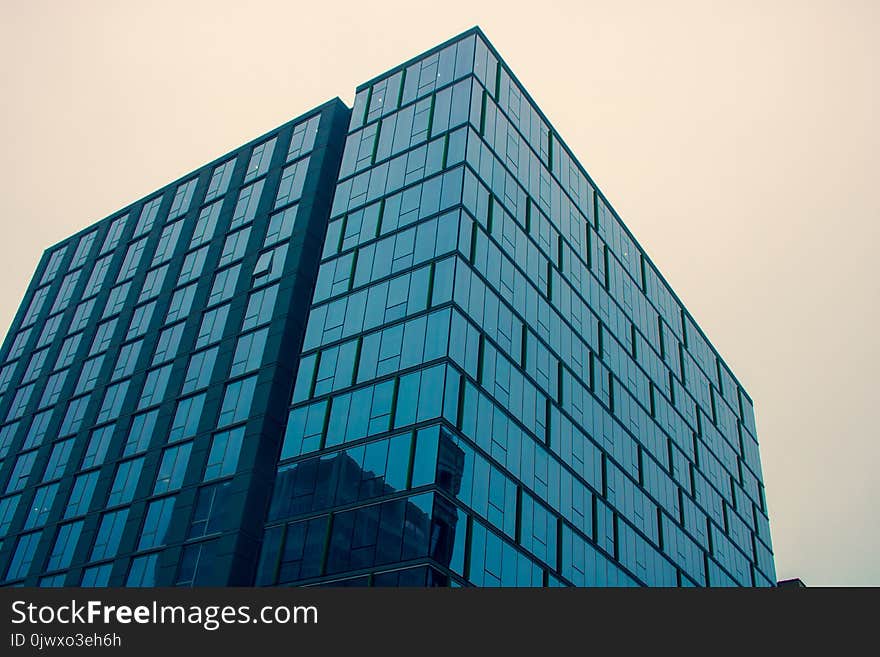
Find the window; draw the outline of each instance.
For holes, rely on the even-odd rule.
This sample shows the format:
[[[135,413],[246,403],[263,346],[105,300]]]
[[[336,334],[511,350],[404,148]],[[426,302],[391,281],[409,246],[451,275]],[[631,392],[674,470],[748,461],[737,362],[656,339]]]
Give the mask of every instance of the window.
[[[301,123],[295,126],[293,132],[290,145],[286,159],[287,162],[311,151],[313,147],[317,133],[320,119],[320,115],[316,115],[308,120]]]
[[[124,231],[128,217],[128,213],[113,220],[109,228],[103,244],[101,248],[100,254],[106,253],[115,249],[119,242]]]
[[[264,284],[278,279],[281,277],[285,263],[288,248],[288,244],[285,243],[270,251],[261,254],[255,266],[253,274],[254,278],[254,286]]]
[[[37,378],[42,368],[41,357],[44,361],[47,351],[43,351],[41,356],[39,353],[34,355],[23,378],[22,383],[31,381]],[[17,361],[4,366],[0,371],[0,395],[6,392],[12,379],[18,364]],[[34,365],[35,371],[31,370]]]
[[[76,395],[93,390],[99,377],[104,358],[103,354],[86,361],[83,365],[81,373],[73,394]]]
[[[74,553],[83,525],[84,521],[82,520],[59,526],[58,532],[54,546],[50,554],[46,569],[50,571],[55,570],[65,569],[70,566]]]
[[[63,587],[67,576],[67,573],[59,573],[59,574],[41,577],[38,584],[39,588],[58,588]]]
[[[35,461],[37,452],[36,450],[21,454],[17,458],[5,491],[6,494],[18,491],[25,487],[28,478]]]
[[[156,365],[162,363],[175,357],[178,351],[185,324],[186,323],[182,322],[165,329],[160,333],[155,353],[152,361],[152,365]]]
[[[130,244],[127,250],[118,276],[117,277],[117,282],[121,282],[134,276],[140,264],[147,242],[147,238],[145,237]]]
[[[161,195],[144,203],[140,215],[139,219],[134,231],[134,237],[138,237],[150,231],[155,221],[162,199]]]
[[[129,379],[128,380],[109,386],[106,391],[103,403],[96,419],[96,423],[101,423],[116,419],[119,415],[122,407],[129,384]]]
[[[157,296],[160,294],[163,283],[168,270],[168,264],[148,271],[141,289],[141,293],[137,301],[139,303]]]
[[[230,372],[230,377],[238,376],[258,369],[261,365],[269,329],[265,328],[258,331],[247,334],[239,338],[236,347]]]
[[[84,569],[80,587],[107,587],[112,570],[112,562]]]
[[[89,254],[94,243],[97,234],[96,230],[88,234],[81,237],[79,241],[78,245],[68,269],[71,270],[75,269],[83,265],[88,259]]]
[[[278,191],[274,206],[276,208],[298,201],[301,196],[310,158],[304,158],[283,169]]]
[[[16,392],[9,410],[6,420],[8,422],[22,417],[27,406],[35,386],[34,383],[20,388]]]
[[[71,400],[68,404],[67,410],[59,430],[59,436],[64,436],[76,433],[79,429],[85,416],[90,396],[90,395]]]
[[[66,519],[86,514],[88,512],[99,476],[99,470],[95,470],[82,474],[76,477],[73,484],[67,505],[65,508],[64,518]]]
[[[148,330],[156,304],[154,301],[147,304],[135,308],[132,317],[125,339],[127,340],[144,335]]]
[[[67,246],[63,246],[52,253],[40,281],[39,285],[44,285],[52,281],[55,277],[60,268],[61,263],[67,251]]]
[[[150,266],[156,266],[168,260],[172,257],[178,241],[184,221],[179,221],[165,226],[162,232]]]
[[[196,291],[196,284],[194,283],[184,288],[181,288],[175,291],[172,297],[166,317],[166,323],[170,323],[184,318],[189,314]]]
[[[203,208],[200,213],[189,246],[190,249],[207,243],[213,238],[217,225],[222,203],[219,201]]]
[[[45,436],[53,413],[52,409],[34,415],[34,416],[24,442],[22,449],[29,449],[39,446]]]
[[[97,300],[93,298],[79,303],[76,309],[67,332],[69,335],[83,329],[88,323]]]
[[[167,220],[172,220],[187,212],[189,208],[196,187],[197,179],[195,178],[183,183],[178,186],[170,208]]]
[[[83,292],[83,298],[91,297],[99,292],[105,279],[111,263],[113,255],[107,255],[96,262],[93,269],[90,277]]]
[[[231,480],[206,486],[199,489],[189,530],[187,534],[187,539],[199,538],[214,533],[222,531],[227,523],[225,513],[228,509],[227,501],[231,487]]]
[[[164,397],[171,371],[172,365],[170,364],[163,367],[148,372],[137,407],[139,410],[160,402]]]
[[[223,335],[224,330],[229,311],[229,304],[224,305],[208,311],[204,313],[196,340],[195,347],[197,349],[221,340]]]
[[[59,400],[69,370],[63,370],[60,372],[56,373],[49,377],[44,390],[39,406],[41,409],[55,404]]]
[[[326,400],[304,407],[296,408],[290,412],[288,419],[281,455],[282,460],[318,449],[327,417],[328,404]]]
[[[21,496],[20,494],[0,499],[0,535],[6,536],[6,535],[14,517]]]
[[[121,462],[117,467],[115,477],[108,496],[106,506],[110,507],[129,503],[133,499],[142,470],[144,461],[144,457]]]
[[[234,382],[227,385],[221,408],[217,426],[222,427],[248,419],[249,415],[257,380],[257,376],[252,376],[246,379]]]
[[[206,260],[208,252],[208,245],[189,253],[185,257],[177,284],[180,285],[194,280],[201,276]]]
[[[54,444],[51,454],[44,473],[43,480],[45,482],[60,478],[64,473],[66,467],[73,447],[74,439],[71,438]]]
[[[22,383],[30,382],[39,377],[45,364],[49,349],[44,349],[40,351],[34,352],[24,373],[22,379]],[[0,381],[2,381],[0,387],[4,392],[15,369],[15,364],[4,367],[0,374]]]
[[[292,206],[282,211],[274,214],[270,217],[269,224],[263,246],[267,247],[291,237],[296,221],[298,206]]]
[[[90,561],[95,561],[116,556],[123,531],[126,522],[129,509],[125,508],[117,511],[106,513],[102,516],[101,522],[91,552]]]
[[[205,469],[204,479],[205,481],[234,474],[237,466],[245,430],[243,426],[231,430],[218,433],[213,436],[211,447]]]
[[[26,326],[34,323],[36,320],[48,296],[49,290],[49,286],[47,286],[36,290],[26,313],[22,321],[22,326]]]
[[[145,451],[149,446],[150,441],[153,437],[157,418],[159,411],[157,409],[134,416],[130,430],[123,451],[123,457],[130,456]]]
[[[168,437],[168,443],[185,438],[192,437],[196,435],[206,395],[205,393],[184,399],[178,402],[175,416]]]
[[[125,344],[121,348],[115,365],[111,375],[111,381],[115,381],[121,378],[129,376],[134,372],[143,342],[143,339],[138,341]]]
[[[235,159],[231,159],[215,167],[205,197],[205,202],[210,201],[226,193],[235,165]]]
[[[213,566],[216,560],[218,548],[218,540],[211,540],[185,546],[181,554],[179,572],[175,583],[179,586],[204,586],[217,579],[213,572]]]
[[[185,394],[208,386],[210,382],[219,348],[216,347],[194,354],[191,358],[183,383],[181,394]]]
[[[230,225],[230,230],[246,224],[253,221],[257,210],[265,179],[261,179],[245,188],[240,191],[239,196]]]
[[[125,585],[128,587],[150,587],[155,586],[158,567],[158,559],[159,553],[154,553],[137,557],[132,559]]]
[[[153,501],[148,505],[143,527],[137,549],[142,550],[164,545],[176,498],[173,496]]]
[[[244,256],[251,231],[250,227],[246,227],[234,233],[229,234],[226,239],[219,261],[218,266],[224,266],[242,258]]]
[[[55,369],[59,369],[70,365],[74,359],[82,337],[82,332],[64,339],[55,365]]]
[[[28,534],[22,535],[19,538],[7,571],[6,580],[13,580],[25,577],[30,569],[42,532],[42,530]]]
[[[242,326],[242,331],[248,330],[271,320],[275,305],[279,286],[276,284],[272,286],[256,291],[250,295]]]
[[[269,168],[276,141],[276,136],[254,147],[251,156],[245,175],[244,182],[247,183],[256,178],[265,174]]]
[[[37,489],[28,515],[23,527],[24,531],[44,526],[50,513],[58,488],[58,484],[54,483]]]
[[[85,469],[103,464],[109,446],[114,432],[115,424],[109,424],[93,430],[85,453],[82,460],[81,469]]]
[[[234,266],[221,271],[216,274],[210,295],[208,299],[208,306],[213,305],[227,300],[233,296],[241,268],[240,264]]]
[[[4,425],[0,430],[0,459],[5,458],[8,453],[14,437],[17,431],[20,422],[13,422],[15,423]],[[3,531],[0,531],[0,535],[2,535]]]
[[[18,332],[7,356],[7,361],[11,361],[21,356],[24,350],[31,333],[31,329],[27,329]],[[37,346],[43,346],[41,343]],[[52,337],[54,338],[54,333]]]
[[[160,494],[179,489],[183,483],[192,447],[192,441],[164,449],[164,451],[153,491],[154,495]]]
[[[131,283],[127,282],[111,289],[101,318],[106,318],[118,313],[123,309],[127,298]]]
[[[113,336],[117,322],[117,318],[99,324],[88,355],[91,356],[104,352],[109,346]]]
[[[73,296],[78,280],[80,276],[81,270],[77,270],[66,275],[62,281],[60,288],[56,296],[55,301],[50,311],[52,313],[59,312],[67,308]]]

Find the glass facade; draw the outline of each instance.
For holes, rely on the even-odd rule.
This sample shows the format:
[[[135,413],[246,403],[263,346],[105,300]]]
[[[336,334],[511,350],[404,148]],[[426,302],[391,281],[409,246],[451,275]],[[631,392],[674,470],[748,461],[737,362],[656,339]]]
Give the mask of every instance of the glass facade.
[[[46,252],[2,351],[0,424],[0,575],[7,584],[127,585],[540,586],[772,586],[775,574],[751,400],[594,184],[479,30],[475,28],[358,88],[352,111],[334,100]]]

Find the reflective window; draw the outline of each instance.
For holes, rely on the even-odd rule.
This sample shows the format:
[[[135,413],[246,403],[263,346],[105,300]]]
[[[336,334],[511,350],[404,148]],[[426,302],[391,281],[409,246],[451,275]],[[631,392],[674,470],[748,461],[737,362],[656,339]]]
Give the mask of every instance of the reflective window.
[[[188,211],[191,203],[197,182],[195,178],[183,183],[177,187],[168,215],[168,221],[175,219]]]
[[[153,491],[154,495],[168,492],[179,489],[182,485],[192,447],[192,441],[167,448],[163,452],[161,463]]]
[[[138,409],[142,409],[158,403],[164,398],[168,382],[171,372],[172,365],[169,364],[163,367],[149,371],[146,377],[140,398],[138,402]]]
[[[245,175],[244,182],[248,182],[266,173],[270,165],[276,142],[276,138],[274,137],[258,145],[253,148],[251,156]]]
[[[88,512],[99,476],[99,470],[95,470],[82,474],[75,478],[64,514],[64,518],[66,519],[85,514]]]
[[[106,513],[102,516],[98,531],[93,543],[93,547],[89,561],[96,561],[116,556],[129,511],[128,507],[117,511]]]
[[[205,393],[181,400],[178,402],[175,414],[168,436],[168,442],[170,442],[194,436],[196,435],[206,395]]]
[[[44,526],[47,520],[58,489],[58,484],[56,483],[38,488],[35,493],[28,516],[23,527],[24,531]]]
[[[244,427],[239,427],[234,429],[218,433],[213,436],[204,476],[204,481],[234,474],[237,467],[238,459],[244,435]]]
[[[221,531],[230,523],[228,497],[232,485],[230,480],[215,484],[201,487],[198,492],[192,518],[186,539],[198,538]]]
[[[227,190],[235,165],[235,159],[231,159],[215,167],[210,180],[206,194],[205,201],[210,201],[225,194]]]
[[[161,197],[157,197],[144,203],[139,216],[139,219],[134,231],[134,237],[138,237],[150,231],[155,221],[162,199]]]
[[[158,559],[159,553],[153,553],[151,554],[137,557],[132,559],[125,586],[130,587],[151,587],[156,585],[156,581],[158,566]]]
[[[115,218],[111,223],[101,249],[100,253],[103,254],[113,250],[118,244],[125,229],[128,218],[128,214]]]
[[[13,580],[25,577],[30,569],[42,532],[42,530],[28,534],[24,534],[19,537],[6,574],[6,580]]]
[[[85,469],[103,464],[108,449],[113,435],[115,424],[109,424],[93,430],[82,461],[81,469]]]
[[[32,450],[31,452],[20,454],[17,458],[5,491],[6,494],[20,490],[24,488],[35,461],[37,452]]]
[[[262,362],[264,351],[269,330],[267,327],[240,337],[237,343],[230,372],[231,377],[237,376],[251,372],[259,368]]]
[[[74,441],[72,438],[54,443],[43,477],[44,482],[59,478],[63,475],[68,463]]]
[[[186,394],[208,386],[210,383],[219,348],[215,347],[204,351],[195,353],[191,358],[184,379],[181,394]]]
[[[132,420],[132,424],[123,450],[123,456],[125,457],[146,451],[153,436],[159,412],[158,409],[135,415]]]
[[[176,497],[172,496],[150,502],[147,508],[143,527],[137,549],[142,550],[160,546],[165,543]]]
[[[143,466],[144,458],[142,457],[118,463],[115,476],[107,500],[107,506],[110,507],[129,503],[133,499]]]
[[[217,427],[222,427],[248,419],[258,377],[252,376],[242,380],[227,384],[218,420]]]
[[[83,525],[83,521],[81,520],[59,526],[55,543],[50,554],[46,568],[50,571],[55,570],[68,568],[70,566],[76,546],[80,536]]]

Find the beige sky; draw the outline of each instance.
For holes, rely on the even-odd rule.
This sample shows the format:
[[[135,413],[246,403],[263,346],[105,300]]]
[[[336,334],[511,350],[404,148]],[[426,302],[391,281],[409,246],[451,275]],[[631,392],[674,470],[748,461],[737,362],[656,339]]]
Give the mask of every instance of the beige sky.
[[[563,2],[416,2],[176,2],[0,0],[0,180],[1,260],[6,274],[0,281],[0,332],[6,331],[44,248],[212,159],[338,94],[349,105],[356,85],[478,23],[613,204],[754,399],[778,575],[820,584],[880,584],[878,373],[880,369],[880,287],[876,251],[880,236],[880,130],[877,126],[880,4],[871,1]]]

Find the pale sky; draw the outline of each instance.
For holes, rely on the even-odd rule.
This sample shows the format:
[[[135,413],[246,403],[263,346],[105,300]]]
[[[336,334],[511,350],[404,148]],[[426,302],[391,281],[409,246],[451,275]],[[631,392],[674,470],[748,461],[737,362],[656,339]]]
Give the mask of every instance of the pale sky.
[[[880,368],[880,287],[876,251],[880,238],[880,145],[878,80],[880,4],[866,0],[603,2],[413,1],[349,2],[22,1],[0,0],[0,180],[1,261],[6,274],[0,281],[0,332],[6,333],[43,249],[212,159],[335,96],[351,104],[355,86],[472,26],[480,26],[625,221],[754,400],[778,578],[800,577],[809,585],[880,585],[880,497],[876,474],[880,460],[877,377]]]

